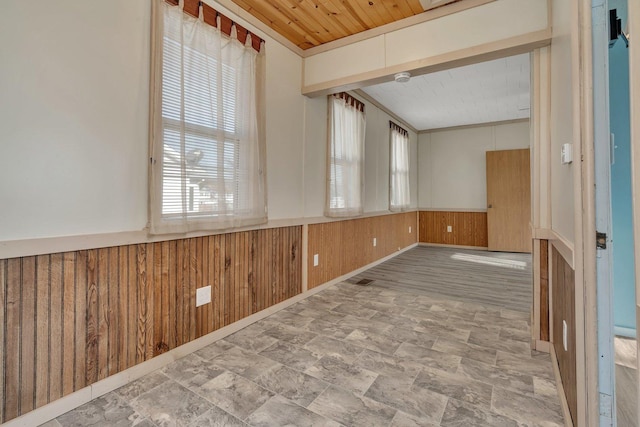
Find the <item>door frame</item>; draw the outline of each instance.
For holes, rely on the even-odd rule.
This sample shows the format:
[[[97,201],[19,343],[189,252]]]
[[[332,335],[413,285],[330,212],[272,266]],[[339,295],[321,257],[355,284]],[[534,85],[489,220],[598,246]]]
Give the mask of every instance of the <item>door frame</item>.
[[[596,249],[596,271],[598,331],[598,389],[601,409],[599,414],[600,426],[616,425],[615,363],[614,336],[612,259],[613,255],[611,203],[611,150],[609,110],[609,63],[608,0],[592,0],[593,50],[593,89],[595,186],[595,197],[596,231],[606,234],[606,248]]]
[[[640,143],[637,138],[640,138],[640,84],[634,79],[630,78],[630,91],[631,155],[632,194],[634,233],[635,261],[636,266],[640,266]],[[629,30],[631,37],[629,44],[629,67],[630,76],[637,75],[640,73],[640,44],[633,39],[633,33],[637,39],[640,32],[640,5],[638,1],[633,0],[627,2]],[[640,268],[636,268],[636,331],[640,326]],[[638,406],[640,412],[640,395],[639,393]],[[640,374],[637,380],[640,385]]]

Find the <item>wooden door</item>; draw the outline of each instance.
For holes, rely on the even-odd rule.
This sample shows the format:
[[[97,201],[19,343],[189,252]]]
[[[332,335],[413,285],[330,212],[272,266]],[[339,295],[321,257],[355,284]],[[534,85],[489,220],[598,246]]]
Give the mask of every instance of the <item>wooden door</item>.
[[[488,249],[492,251],[523,252],[531,253],[532,241],[530,224],[531,216],[530,169],[530,149],[525,149],[513,150],[491,151],[486,153],[487,204]]]

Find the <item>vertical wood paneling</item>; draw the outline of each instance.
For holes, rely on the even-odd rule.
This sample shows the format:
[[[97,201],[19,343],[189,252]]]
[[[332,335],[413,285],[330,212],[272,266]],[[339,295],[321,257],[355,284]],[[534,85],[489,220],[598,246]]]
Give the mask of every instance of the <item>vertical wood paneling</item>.
[[[63,301],[62,305],[63,309],[63,327],[62,336],[63,360],[62,373],[63,377],[62,382],[62,395],[66,395],[74,391],[74,368],[75,354],[68,355],[66,349],[74,349],[75,345],[75,301],[76,297],[75,290],[75,278],[76,254],[72,252],[63,253]]]
[[[4,422],[192,340],[243,318],[301,292],[301,257],[302,227],[298,226],[132,245],[0,260],[0,364],[2,399],[0,403],[0,421]],[[195,294],[197,287],[212,285],[212,303],[195,309]]]
[[[25,412],[34,409],[35,369],[36,321],[36,296],[35,257],[27,257],[22,260],[21,272],[22,270],[21,319],[21,334],[20,338],[22,347],[21,351],[20,366],[22,374],[20,377],[20,411]]]
[[[362,267],[414,243],[417,241],[417,217],[415,212],[409,212],[380,216],[308,225],[308,288],[310,289]],[[313,262],[314,254],[319,254],[319,265],[314,267]],[[377,246],[373,246],[373,237],[377,240]],[[407,229],[412,226],[412,233]],[[296,275],[301,273],[296,270]]]
[[[439,211],[419,211],[419,241],[423,243],[443,244],[447,245],[468,246],[487,247],[487,232],[486,213],[482,212],[461,212]],[[452,226],[452,232],[447,232],[447,226]]]
[[[540,339],[544,341],[549,341],[549,253],[548,251],[549,247],[548,240],[540,240],[540,305],[539,309],[540,313]]]
[[[161,280],[156,288],[161,295],[160,303],[162,308],[159,315],[159,324],[160,328],[159,341],[155,344],[158,350],[158,354],[164,353],[170,349],[170,339],[169,334],[171,318],[170,295],[169,264],[170,266],[169,255],[169,241],[160,243],[161,263]]]
[[[127,317],[128,328],[127,341],[127,361],[126,368],[133,366],[137,363],[138,329],[138,318],[137,313],[139,293],[139,285],[137,282],[137,248],[134,244],[127,247],[127,267],[126,269],[128,277],[127,281],[128,287],[128,303],[127,308],[128,312]]]
[[[119,328],[118,322],[119,314],[119,281],[118,283],[119,273],[118,268],[119,252],[118,247],[111,247],[108,252],[108,269],[106,286],[107,286],[108,299],[106,317],[107,321],[108,339],[107,367],[106,370],[108,376],[118,372],[119,356],[120,353],[118,336]]]
[[[97,381],[98,375],[98,327],[99,320],[98,297],[98,274],[97,270],[98,260],[98,250],[89,250],[87,253],[87,284],[88,282],[87,306],[86,361],[86,374],[85,385],[89,385]]]
[[[161,308],[156,306],[155,295],[154,264],[155,243],[148,243],[146,246],[146,256],[145,260],[146,264],[146,274],[147,284],[146,289],[147,293],[146,298],[146,307],[147,313],[145,325],[146,326],[145,339],[145,360],[149,360],[155,356],[154,318],[156,310],[160,312]]]
[[[140,363],[146,359],[147,341],[148,298],[148,291],[146,253],[147,245],[141,244],[137,245],[136,258],[136,265],[137,281],[139,292],[138,291],[137,320],[137,332],[136,355],[136,363]]]
[[[108,278],[109,270],[109,248],[102,248],[98,250],[98,319],[97,350],[97,379],[100,380],[108,377],[109,349],[109,290]]]
[[[152,352],[152,357],[159,355],[163,352],[162,344],[163,334],[163,311],[166,310],[163,303],[162,294],[163,281],[162,260],[162,243],[153,243],[153,250],[153,305],[154,309],[153,316],[152,331],[153,329]]]
[[[577,410],[577,388],[576,365],[576,345],[575,308],[575,286],[574,271],[556,249],[552,246],[552,262],[551,267],[552,271],[553,319],[553,326],[554,346],[557,357],[560,374],[567,402],[572,418],[576,420]],[[567,349],[565,352],[563,344],[563,320],[567,322],[568,330]]]
[[[7,270],[6,266],[8,261],[0,259],[0,388],[3,392],[3,396],[0,400],[0,422],[4,421],[4,403],[5,405],[4,393],[6,381],[4,368],[6,351],[5,350],[5,328],[7,324],[5,314],[7,309],[6,302],[7,300],[6,295],[7,283],[6,274]]]
[[[116,302],[118,310],[117,317],[117,323],[118,327],[116,336],[118,353],[117,358],[117,372],[121,371],[127,368],[128,356],[128,338],[131,334],[130,330],[130,326],[128,322],[128,315],[129,297],[128,292],[129,286],[128,263],[129,255],[127,247],[121,247],[117,253],[117,280],[116,284],[118,289]]]
[[[37,327],[36,338],[36,389],[35,394],[36,408],[49,402],[49,382],[50,378],[49,357],[49,346],[51,338],[49,328],[49,305],[50,255],[43,255],[36,258],[37,289],[36,320]]]
[[[87,342],[88,316],[89,310],[87,309],[88,291],[89,285],[87,272],[88,264],[88,251],[79,251],[75,253],[75,271],[76,275],[75,286],[75,332],[74,336],[75,340],[75,356],[74,391],[83,388],[87,383],[87,367],[86,363],[87,359],[86,352],[88,347]]]
[[[14,418],[20,414],[19,404],[20,396],[20,367],[21,347],[20,338],[21,318],[20,314],[21,306],[21,259],[9,259],[7,269],[6,332],[5,378],[4,400],[5,414],[5,419],[10,419]]]
[[[62,336],[62,291],[63,287],[62,254],[59,253],[50,255],[50,291],[49,314],[50,327],[48,332],[51,337],[57,337],[57,341],[50,340],[49,353],[49,369],[51,373],[49,389],[49,401],[56,400],[62,396],[62,356],[63,346],[60,345],[60,339]]]

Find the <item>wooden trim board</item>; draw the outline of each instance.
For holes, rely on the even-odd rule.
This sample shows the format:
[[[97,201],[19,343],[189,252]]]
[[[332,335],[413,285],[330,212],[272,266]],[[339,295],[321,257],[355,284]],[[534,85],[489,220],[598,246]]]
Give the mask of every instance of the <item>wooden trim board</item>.
[[[165,241],[216,235],[229,233],[315,224],[342,221],[346,218],[333,218],[321,216],[323,217],[307,217],[271,220],[264,224],[227,230],[200,232],[192,232],[182,235],[149,235],[147,229],[136,231],[109,233],[37,238],[7,241],[0,241],[0,259],[19,257],[98,248]],[[390,211],[377,211],[373,212],[367,212],[353,219],[367,218],[394,214]],[[417,208],[412,208],[403,212],[417,212]]]

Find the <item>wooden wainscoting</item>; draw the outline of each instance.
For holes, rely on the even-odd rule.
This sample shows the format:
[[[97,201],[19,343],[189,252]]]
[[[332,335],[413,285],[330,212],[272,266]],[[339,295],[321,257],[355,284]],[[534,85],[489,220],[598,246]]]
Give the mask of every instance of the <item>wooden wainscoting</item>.
[[[0,260],[0,326],[0,377],[0,391],[4,391],[0,404],[0,422],[5,422],[61,397],[301,293],[301,257],[302,226],[295,226],[168,241]],[[196,288],[212,285],[212,303],[195,308]]]
[[[422,243],[427,243],[462,246],[473,246],[486,248],[488,243],[487,226],[487,216],[486,212],[468,212],[446,211],[419,211],[419,241]],[[452,226],[452,232],[447,232],[447,226]]]
[[[371,263],[417,242],[417,212],[402,213],[308,225],[308,289],[313,288]],[[314,267],[314,254],[319,256],[319,265]],[[376,238],[376,247],[373,246],[373,238]]]
[[[540,304],[539,308],[540,314],[540,340],[545,341],[549,341],[550,337],[549,330],[549,244],[548,240],[542,239],[540,242],[540,300],[539,298]]]
[[[572,418],[576,420],[577,410],[576,347],[575,302],[575,288],[574,271],[552,244],[551,272],[552,276],[552,294],[553,344],[557,357],[559,369],[567,402]],[[568,332],[568,345],[567,351],[564,350],[563,341],[563,320],[567,322]]]

